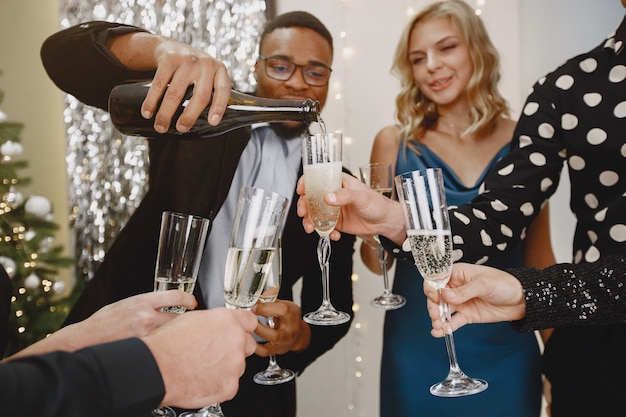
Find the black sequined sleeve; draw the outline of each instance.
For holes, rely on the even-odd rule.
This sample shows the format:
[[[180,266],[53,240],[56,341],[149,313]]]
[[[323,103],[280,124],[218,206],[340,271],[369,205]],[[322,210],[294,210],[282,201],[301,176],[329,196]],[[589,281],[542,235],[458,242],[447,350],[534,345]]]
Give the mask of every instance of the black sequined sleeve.
[[[607,324],[626,321],[626,256],[620,256],[607,256],[594,263],[570,264],[558,264],[540,271],[533,268],[520,268],[507,271],[519,279],[524,288],[526,303],[526,315],[524,319],[512,322],[513,328],[518,332],[570,325],[590,325]]]

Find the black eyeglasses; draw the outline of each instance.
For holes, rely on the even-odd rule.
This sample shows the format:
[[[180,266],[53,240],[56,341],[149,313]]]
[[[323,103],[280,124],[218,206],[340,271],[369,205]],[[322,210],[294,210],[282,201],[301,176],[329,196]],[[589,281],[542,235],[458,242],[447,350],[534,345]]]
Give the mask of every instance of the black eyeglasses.
[[[282,81],[286,81],[290,79],[297,68],[301,68],[304,81],[309,85],[319,87],[327,85],[332,69],[324,65],[318,64],[314,64],[300,65],[285,59],[274,57],[265,57],[259,54],[259,58],[265,62],[265,71],[268,76],[273,79]]]

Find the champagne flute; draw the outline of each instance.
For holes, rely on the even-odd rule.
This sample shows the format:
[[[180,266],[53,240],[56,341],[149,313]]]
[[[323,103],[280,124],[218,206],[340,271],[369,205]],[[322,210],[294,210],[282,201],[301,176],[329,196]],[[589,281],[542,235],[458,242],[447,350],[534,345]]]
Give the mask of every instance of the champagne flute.
[[[388,163],[370,163],[370,164],[359,167],[360,174],[362,182],[372,189],[384,196],[391,198],[393,189],[392,165]],[[377,243],[377,253],[382,272],[384,287],[383,293],[373,299],[370,303],[373,307],[384,310],[395,310],[405,305],[406,300],[403,296],[392,293],[389,284],[387,263],[388,255],[380,242],[378,234],[373,237]]]
[[[274,302],[278,296],[280,288],[282,276],[282,244],[279,238],[275,257],[272,262],[272,272],[267,276],[264,289],[260,296],[259,300],[263,302]],[[255,374],[253,380],[257,383],[263,385],[272,385],[281,384],[290,381],[295,378],[295,373],[288,369],[283,369],[278,365],[275,354],[270,354],[268,367],[265,370]],[[270,315],[267,319],[269,327],[274,329],[274,319]]]
[[[286,214],[289,200],[277,193],[257,188],[245,187],[240,190],[226,262],[224,281],[224,294],[226,307],[232,309],[241,309],[250,310],[259,298],[264,287],[266,279],[271,270],[272,260],[276,251],[277,241],[280,235]],[[195,412],[183,412],[179,417],[224,417],[220,404],[216,403],[205,407]]]
[[[342,162],[341,158],[342,144],[342,133],[319,133],[312,135],[307,135],[303,137],[302,153],[304,181],[310,218],[320,238],[317,247],[318,260],[322,274],[322,290],[323,298],[321,306],[316,311],[305,314],[303,318],[307,323],[315,325],[335,325],[349,322],[350,314],[336,310],[331,303],[329,284],[329,262],[331,250],[329,235],[334,228],[338,219],[340,208],[327,205],[323,199],[325,194],[341,188]]]
[[[189,293],[193,293],[207,234],[210,223],[208,219],[197,216],[172,212],[164,211],[162,216],[155,271],[154,291],[163,291],[173,289],[178,289]],[[171,407],[161,406],[151,411],[150,417],[177,417],[175,412]],[[181,306],[169,306],[160,308],[164,312],[182,314],[186,309]]]
[[[441,297],[441,291],[448,283],[452,267],[452,238],[441,168],[429,168],[428,169],[413,171],[396,176],[395,180],[398,196],[402,206],[409,241],[416,266],[426,282],[436,288],[440,294],[440,312],[445,331],[445,341],[449,359],[449,374],[444,380],[431,386],[430,391],[433,395],[444,397],[456,397],[480,393],[488,387],[487,382],[467,376],[461,369],[457,360],[453,335],[449,324],[450,318],[450,308]]]

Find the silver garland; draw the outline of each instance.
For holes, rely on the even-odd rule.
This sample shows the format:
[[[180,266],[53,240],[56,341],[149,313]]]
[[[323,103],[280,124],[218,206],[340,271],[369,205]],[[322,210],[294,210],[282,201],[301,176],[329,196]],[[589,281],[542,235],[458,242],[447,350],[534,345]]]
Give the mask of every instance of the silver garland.
[[[148,147],[145,139],[122,136],[111,124],[108,113],[83,104],[67,94],[64,116],[67,132],[67,166],[69,182],[70,225],[75,234],[75,255],[78,261],[77,278],[91,279],[109,247],[143,197],[148,183]],[[235,88],[244,91],[253,91],[255,84],[253,70],[259,37],[266,20],[264,0],[61,0],[61,26],[64,28],[90,20],[105,20],[135,25],[198,47],[225,63]]]

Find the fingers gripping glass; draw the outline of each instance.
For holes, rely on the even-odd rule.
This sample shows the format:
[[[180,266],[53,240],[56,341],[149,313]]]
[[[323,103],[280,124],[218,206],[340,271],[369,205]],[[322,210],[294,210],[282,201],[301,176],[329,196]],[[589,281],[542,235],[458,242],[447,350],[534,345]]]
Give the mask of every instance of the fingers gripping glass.
[[[259,54],[259,59],[265,62],[265,71],[269,78],[281,81],[288,81],[292,76],[297,68],[301,68],[304,81],[309,85],[321,87],[327,85],[332,69],[322,64],[313,64],[301,65],[285,59],[276,57],[265,57]]]

